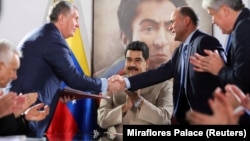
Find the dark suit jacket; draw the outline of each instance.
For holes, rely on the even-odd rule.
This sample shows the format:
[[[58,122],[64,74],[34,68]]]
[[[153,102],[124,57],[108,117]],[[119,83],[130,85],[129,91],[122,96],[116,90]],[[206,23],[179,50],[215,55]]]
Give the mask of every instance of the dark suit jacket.
[[[17,118],[15,118],[14,114],[10,114],[10,115],[5,116],[1,118],[0,119],[0,136],[18,135],[24,135],[27,130],[27,125],[25,119],[24,121],[24,117],[21,116]]]
[[[18,78],[11,83],[11,90],[19,93],[38,92],[39,94],[38,99],[36,103],[42,102],[49,105],[50,109],[50,113],[45,120],[38,122],[29,122],[30,131],[27,136],[31,136],[42,137],[48,126],[50,122],[57,104],[58,100],[58,92],[60,89],[63,80],[70,87],[84,91],[88,91],[98,93],[101,91],[101,79],[96,79],[90,78],[85,75],[81,75],[77,70],[71,58],[72,54],[68,46],[66,41],[62,35],[53,23],[47,23],[32,31],[23,39],[19,45],[23,52],[23,56],[21,59],[21,65],[17,72]]]
[[[134,76],[128,78],[131,84],[131,90],[134,90],[152,85],[169,79],[173,77],[174,79],[173,93],[174,103],[174,108],[175,114],[177,121],[183,124],[186,124],[185,117],[185,112],[191,107],[193,109],[201,112],[210,114],[211,110],[208,104],[208,99],[212,97],[213,92],[217,86],[221,86],[218,77],[208,73],[200,73],[193,70],[193,66],[189,63],[189,59],[186,60],[188,64],[187,70],[184,72],[187,74],[186,83],[186,93],[180,87],[181,65],[181,44],[175,51],[172,58],[167,62],[156,69],[147,71],[147,72]],[[217,39],[207,34],[200,32],[198,29],[193,35],[190,41],[188,48],[188,52],[187,54],[188,58],[196,52],[204,56],[203,50],[206,49],[213,50],[217,49],[221,55],[221,56],[225,55],[224,50]]]
[[[222,80],[224,85],[228,83],[235,84],[241,88],[245,93],[250,93],[250,74],[249,76],[250,68],[250,17],[250,13],[249,9],[244,8],[238,17],[235,24],[234,25],[233,31],[231,33],[231,42],[230,47],[227,58],[228,58],[227,66],[223,67],[219,73],[219,76],[221,80]]]
[[[238,17],[234,25],[233,30],[231,33],[231,42],[230,47],[227,58],[227,65],[220,70],[219,75],[220,78],[225,86],[228,83],[235,84],[245,93],[250,93],[250,74],[249,76],[250,68],[250,16],[250,10],[246,8],[244,8]],[[240,119],[240,124],[250,124],[250,117],[245,115]]]

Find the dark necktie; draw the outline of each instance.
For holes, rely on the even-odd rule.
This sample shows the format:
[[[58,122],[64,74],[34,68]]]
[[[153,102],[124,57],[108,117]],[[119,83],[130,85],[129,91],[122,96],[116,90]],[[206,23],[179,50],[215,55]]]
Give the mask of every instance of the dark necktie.
[[[185,91],[185,73],[186,69],[185,71],[186,68],[185,68],[187,64],[185,64],[187,57],[187,49],[188,45],[187,44],[183,44],[181,51],[181,71],[180,75],[181,73],[180,80],[179,94],[178,97],[177,104],[174,110],[173,115],[174,117],[176,114],[176,112],[178,108],[180,97],[180,96],[182,93],[182,91]]]
[[[188,45],[186,44],[184,44],[182,48],[181,57],[182,57],[181,64],[181,80],[180,85],[181,83],[182,88],[184,88],[185,81],[185,77],[186,73],[185,74],[187,64],[185,64],[185,63],[187,59],[187,49]]]
[[[225,49],[226,53],[225,51],[226,56],[225,57],[223,56],[225,59],[224,59],[226,63],[226,64],[230,64],[230,51],[232,39],[231,34],[229,34],[227,41],[226,48]]]
[[[226,47],[226,51],[227,55],[230,49],[231,43],[231,34],[229,34]]]

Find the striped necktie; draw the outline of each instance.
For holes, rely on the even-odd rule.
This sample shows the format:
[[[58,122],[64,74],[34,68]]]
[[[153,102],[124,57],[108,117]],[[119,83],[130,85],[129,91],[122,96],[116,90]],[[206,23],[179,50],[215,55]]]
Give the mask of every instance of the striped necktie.
[[[183,87],[185,83],[184,84],[185,78],[185,68],[186,70],[185,66],[188,64],[185,64],[187,57],[187,49],[188,45],[187,44],[183,44],[181,55],[182,58],[181,63],[181,83],[180,83],[182,87]]]
[[[188,45],[187,44],[183,44],[181,51],[181,71],[180,76],[181,74],[180,79],[180,83],[179,92],[176,104],[176,107],[174,109],[173,116],[176,116],[176,114],[179,104],[180,96],[183,90],[185,91],[184,84],[185,86],[185,68],[186,64],[185,64],[187,57],[187,49]]]

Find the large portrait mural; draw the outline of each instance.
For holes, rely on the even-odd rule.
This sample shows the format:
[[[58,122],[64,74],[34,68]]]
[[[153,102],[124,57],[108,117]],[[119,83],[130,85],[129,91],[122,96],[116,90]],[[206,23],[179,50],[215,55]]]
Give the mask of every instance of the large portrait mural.
[[[124,49],[129,42],[137,40],[144,41],[149,46],[150,52],[150,63],[149,69],[156,68],[161,64],[169,60],[174,50],[180,43],[174,40],[173,35],[168,29],[171,13],[177,6],[190,6],[194,8],[200,20],[199,25],[199,29],[207,33],[212,34],[212,28],[211,19],[205,10],[201,6],[201,0],[137,0],[94,0],[93,3],[94,6],[93,11],[94,15],[93,20],[93,37],[92,74],[96,77],[109,77],[114,74],[122,73],[125,60],[124,53]]]

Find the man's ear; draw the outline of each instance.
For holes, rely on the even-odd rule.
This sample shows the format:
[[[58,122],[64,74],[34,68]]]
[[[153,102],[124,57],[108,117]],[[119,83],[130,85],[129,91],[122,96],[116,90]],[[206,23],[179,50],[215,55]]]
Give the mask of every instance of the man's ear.
[[[63,24],[64,16],[65,15],[61,14],[58,16],[58,21],[60,25]]]
[[[189,25],[191,21],[190,17],[186,16],[184,19],[185,25]]]
[[[222,5],[221,8],[222,13],[223,11],[223,15],[227,17],[231,15],[231,11],[229,7],[225,5]]]
[[[123,31],[120,32],[120,37],[123,45],[126,46],[128,45],[130,41],[129,40]]]

